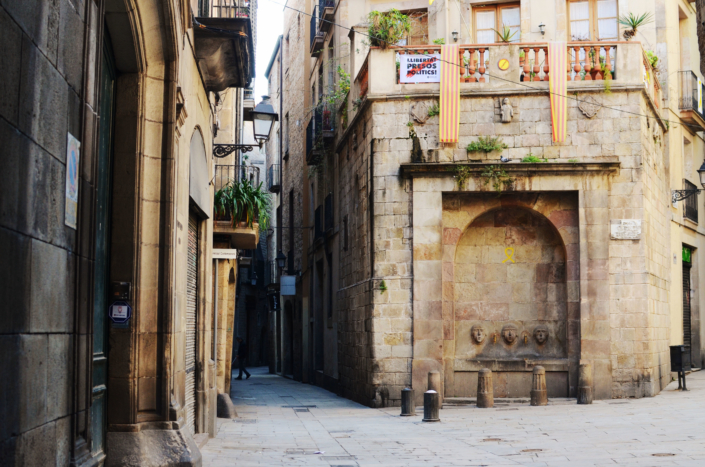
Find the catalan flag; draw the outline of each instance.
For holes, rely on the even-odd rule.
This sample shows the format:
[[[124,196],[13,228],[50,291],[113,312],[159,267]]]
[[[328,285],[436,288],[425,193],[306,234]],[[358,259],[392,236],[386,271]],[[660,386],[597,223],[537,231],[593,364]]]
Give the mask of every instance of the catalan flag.
[[[459,104],[460,99],[459,76],[459,45],[441,45],[440,94],[440,126],[439,130],[440,138],[440,142],[447,143],[457,143],[459,134],[459,117],[460,113]]]
[[[549,81],[549,86],[553,136],[553,142],[564,142],[566,138],[567,128],[567,75],[568,59],[567,46],[566,42],[560,41],[553,41],[548,43],[548,54],[547,61],[550,66]]]

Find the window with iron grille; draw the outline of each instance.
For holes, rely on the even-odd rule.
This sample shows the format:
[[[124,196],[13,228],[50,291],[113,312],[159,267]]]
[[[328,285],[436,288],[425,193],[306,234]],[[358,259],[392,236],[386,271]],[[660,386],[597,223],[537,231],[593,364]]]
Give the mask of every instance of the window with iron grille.
[[[698,223],[698,194],[689,197],[684,200],[684,217],[694,222]],[[696,185],[684,179],[684,190],[693,190],[697,189]]]

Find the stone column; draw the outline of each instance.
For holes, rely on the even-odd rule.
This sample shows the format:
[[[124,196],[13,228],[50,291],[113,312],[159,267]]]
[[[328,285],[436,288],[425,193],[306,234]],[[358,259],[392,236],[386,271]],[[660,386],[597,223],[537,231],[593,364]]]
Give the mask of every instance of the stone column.
[[[545,369],[541,366],[535,366],[533,370],[532,381],[532,387],[530,395],[530,406],[544,406],[548,403],[545,375]]]
[[[579,383],[577,397],[577,404],[592,404],[593,399],[592,386],[593,384],[592,367],[589,363],[581,363],[579,367]]]
[[[477,408],[492,408],[494,403],[493,394],[493,390],[492,371],[486,368],[484,368],[478,372],[477,401]]]

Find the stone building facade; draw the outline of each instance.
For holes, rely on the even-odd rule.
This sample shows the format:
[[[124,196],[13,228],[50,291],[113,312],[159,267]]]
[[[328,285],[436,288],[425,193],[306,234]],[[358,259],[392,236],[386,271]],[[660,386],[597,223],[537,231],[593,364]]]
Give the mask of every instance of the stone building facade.
[[[5,71],[0,91],[0,131],[4,144],[0,156],[6,167],[0,175],[0,237],[3,310],[0,369],[6,381],[0,406],[3,423],[0,435],[0,457],[3,465],[201,465],[198,443],[215,434],[216,370],[212,269],[212,188],[209,183],[215,163],[211,155],[214,132],[216,94],[229,86],[245,87],[251,78],[251,42],[233,42],[208,26],[194,30],[193,17],[208,24],[210,13],[199,1],[62,0],[0,3],[0,63]],[[203,50],[204,41],[219,41],[247,58],[236,67]],[[245,17],[220,23],[218,28],[241,32],[251,39],[249,19]],[[131,315],[113,314],[113,323],[107,313],[115,300],[131,306]]]
[[[592,363],[596,398],[655,396],[671,379],[669,345],[688,344],[694,367],[702,366],[698,249],[702,241],[697,196],[674,203],[671,192],[700,184],[696,172],[703,160],[703,113],[693,96],[703,79],[697,68],[695,7],[687,2],[657,1],[647,7],[656,17],[627,43],[615,18],[634,9],[630,2],[610,1],[611,18],[602,18],[590,0],[582,6],[561,0],[499,2],[491,8],[472,2],[436,2],[431,6],[420,0],[405,2],[311,2],[309,10],[331,8],[334,25],[328,31],[312,20],[309,108],[314,108],[338,80],[327,73],[326,60],[337,60],[350,75],[352,86],[345,103],[335,110],[335,134],[313,139],[306,148],[311,220],[326,227],[303,244],[310,259],[303,275],[313,281],[302,292],[311,325],[304,362],[308,361],[316,382],[369,406],[399,404],[401,388],[413,386],[420,401],[430,371],[441,371],[444,397],[473,397],[479,368],[488,367],[495,371],[495,394],[500,397],[527,396],[533,366],[545,366],[550,396],[575,397],[579,363]],[[461,67],[460,136],[458,144],[439,144],[438,117],[428,111],[438,104],[439,84],[401,84],[397,69],[401,54],[438,54],[437,38],[460,44],[464,59]],[[544,59],[549,40],[568,40],[571,59],[568,88],[568,136],[564,143],[553,143],[547,73],[554,73]],[[405,38],[406,46],[383,50],[369,47],[366,19],[369,11],[394,7],[414,16],[423,33]],[[517,33],[516,44],[488,44],[487,34],[477,27],[477,15],[494,15],[499,28],[507,20]],[[485,154],[466,149],[481,137],[500,138],[507,148]],[[346,53],[328,55],[332,44],[347,44]],[[332,193],[331,226],[326,225],[326,199]],[[504,98],[514,112],[502,121]],[[499,59],[507,59],[509,68],[500,68]],[[603,78],[606,68],[611,70],[609,83]]]

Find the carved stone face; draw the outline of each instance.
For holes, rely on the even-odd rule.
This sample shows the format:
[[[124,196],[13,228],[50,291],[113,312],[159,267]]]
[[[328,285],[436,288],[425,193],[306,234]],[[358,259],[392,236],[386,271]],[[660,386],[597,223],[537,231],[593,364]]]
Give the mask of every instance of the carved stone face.
[[[514,344],[516,342],[518,333],[516,325],[510,324],[506,324],[502,329],[502,336],[506,343],[510,345]]]
[[[486,335],[485,331],[483,327],[479,325],[474,325],[471,329],[471,336],[473,340],[476,344],[481,344],[484,340],[486,336]]]
[[[547,326],[543,325],[538,325],[534,330],[534,337],[537,343],[540,345],[544,344],[548,339],[549,335],[549,332]]]

